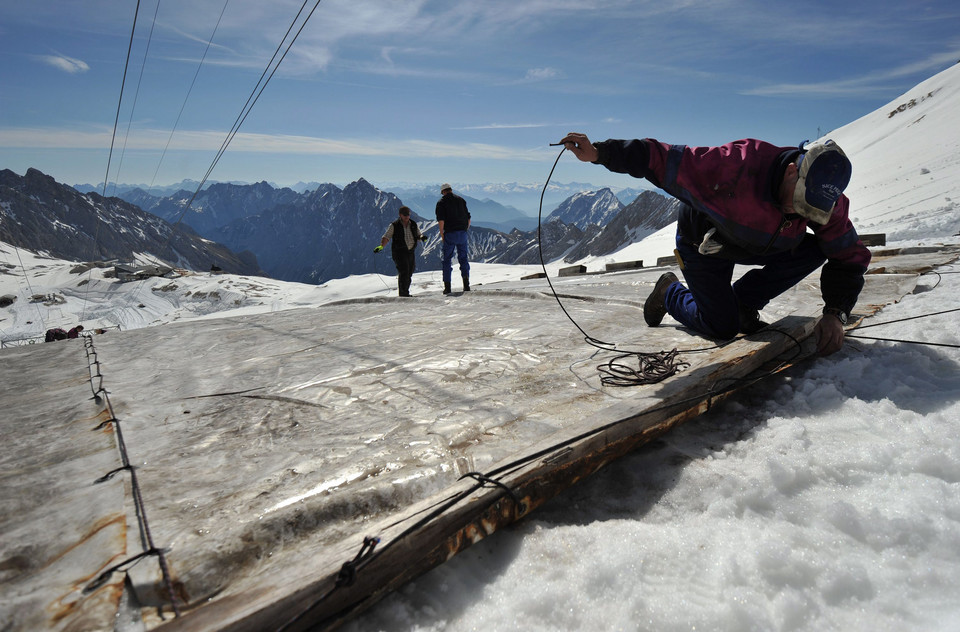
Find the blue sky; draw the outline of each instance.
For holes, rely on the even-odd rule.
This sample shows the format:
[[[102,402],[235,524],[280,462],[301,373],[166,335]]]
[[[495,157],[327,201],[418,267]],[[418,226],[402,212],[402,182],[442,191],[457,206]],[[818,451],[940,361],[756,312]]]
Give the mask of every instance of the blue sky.
[[[673,143],[708,145],[751,136],[788,146],[830,131],[886,104],[919,82],[960,60],[960,8],[955,1],[922,0],[826,2],[713,1],[493,0],[433,2],[422,0],[323,0],[211,175],[212,180],[269,181],[284,185],[302,181],[346,183],[362,177],[377,184],[420,183],[543,182],[559,150],[547,146],[569,131],[583,131],[593,139],[651,137]],[[301,5],[299,0],[141,0],[109,180],[162,184],[202,178]],[[0,1],[0,166],[22,174],[33,166],[68,184],[103,182],[136,3],[105,0]],[[635,187],[639,182],[580,163],[567,154],[553,179]],[[199,63],[222,10],[223,16],[202,67]],[[196,84],[183,104],[195,74]]]

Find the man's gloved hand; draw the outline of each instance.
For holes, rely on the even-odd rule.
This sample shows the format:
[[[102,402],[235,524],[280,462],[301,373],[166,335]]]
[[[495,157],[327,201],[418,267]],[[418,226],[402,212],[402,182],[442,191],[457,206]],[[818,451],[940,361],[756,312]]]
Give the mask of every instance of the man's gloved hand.
[[[706,232],[702,241],[698,248],[698,252],[703,255],[712,255],[717,253],[722,250],[723,244],[720,243],[712,239],[712,238],[716,231],[715,226]]]
[[[383,246],[381,244],[374,249],[374,253],[378,253],[382,251],[383,250]]]
[[[427,241],[427,237],[425,235],[421,235],[420,240],[420,241],[425,242]]]

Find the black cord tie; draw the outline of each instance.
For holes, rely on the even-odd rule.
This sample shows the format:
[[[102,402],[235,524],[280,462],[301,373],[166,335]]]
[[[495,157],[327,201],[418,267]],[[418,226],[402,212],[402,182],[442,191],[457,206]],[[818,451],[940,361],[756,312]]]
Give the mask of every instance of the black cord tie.
[[[143,558],[153,555],[160,556],[164,553],[161,549],[151,548],[140,553],[103,571],[99,576],[84,587],[82,592],[85,596],[97,590],[107,582],[113,573],[126,570],[142,560]]]
[[[119,420],[113,417],[104,421],[92,430],[97,431],[102,429],[110,423],[119,424]]]
[[[111,471],[99,478],[94,481],[94,484],[99,484],[105,482],[109,480],[115,475],[120,472],[125,471],[132,471],[134,468],[134,466],[127,464]]]
[[[356,578],[358,564],[368,558],[372,555],[376,546],[381,540],[377,537],[365,536],[362,547],[353,560],[348,561],[343,564],[339,572],[335,583],[336,587],[350,586],[355,582]]]
[[[482,486],[488,483],[504,490],[512,499],[517,509],[518,516],[527,510],[526,506],[509,486],[498,480],[493,479],[479,472],[468,472],[461,476],[459,480],[466,478],[473,478],[479,482]]]
[[[104,584],[112,573],[137,562],[147,555],[156,556],[164,587],[175,617],[181,616],[178,600],[164,550],[156,547],[149,526],[146,509],[137,476],[136,468],[130,463],[120,421],[116,416],[107,390],[102,387],[102,377],[92,338],[88,337],[83,341],[88,348],[88,359],[91,376],[93,375],[93,364],[97,366],[96,372],[101,381],[100,390],[94,390],[92,376],[90,381],[95,400],[105,405],[103,412],[110,417],[94,429],[99,430],[113,423],[117,446],[120,453],[121,466],[98,479],[94,484],[108,480],[118,472],[126,470],[130,473],[130,485],[133,503],[140,529],[140,535],[143,551],[142,553],[107,570],[83,589],[85,595]],[[158,608],[159,617],[163,619],[162,604]]]

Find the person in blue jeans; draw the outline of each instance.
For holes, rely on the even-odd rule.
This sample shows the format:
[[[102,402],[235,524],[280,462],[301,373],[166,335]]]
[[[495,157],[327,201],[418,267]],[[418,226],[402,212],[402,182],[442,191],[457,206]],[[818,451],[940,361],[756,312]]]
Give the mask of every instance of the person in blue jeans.
[[[644,318],[649,327],[658,326],[667,312],[685,326],[712,338],[731,339],[739,333],[751,334],[764,327],[758,310],[823,265],[819,283],[824,304],[823,313],[815,328],[818,352],[824,356],[842,348],[847,319],[857,300],[871,256],[856,233],[849,216],[849,199],[843,194],[852,174],[851,162],[833,140],[783,148],[757,139],[745,139],[710,148],[666,144],[653,139],[611,140],[591,143],[585,134],[570,133],[560,141],[582,161],[600,164],[612,171],[646,179],[684,203],[678,214],[676,245],[686,286],[671,271],[662,275],[644,304]],[[759,266],[731,284],[735,265]]]
[[[444,287],[443,294],[451,294],[452,266],[452,260],[455,250],[456,252],[463,284],[463,291],[470,291],[469,278],[470,268],[468,258],[468,230],[470,226],[471,217],[464,199],[452,192],[451,184],[445,183],[441,187],[441,198],[436,205],[436,217],[443,246],[442,270]]]

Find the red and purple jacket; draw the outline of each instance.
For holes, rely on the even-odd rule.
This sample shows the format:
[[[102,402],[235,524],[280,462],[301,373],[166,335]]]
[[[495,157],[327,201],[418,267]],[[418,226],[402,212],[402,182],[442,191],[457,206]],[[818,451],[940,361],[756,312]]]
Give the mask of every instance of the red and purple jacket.
[[[600,153],[597,162],[612,171],[646,179],[684,203],[678,218],[678,238],[697,248],[709,228],[716,228],[714,239],[725,245],[718,257],[737,260],[751,256],[790,250],[800,244],[809,226],[828,261],[821,275],[821,289],[826,306],[851,311],[863,285],[863,276],[870,261],[870,252],[861,242],[849,218],[849,200],[844,195],[839,198],[828,223],[820,226],[797,214],[785,214],[780,208],[778,195],[786,166],[800,154],[796,147],[780,147],[756,139],[745,139],[714,147],[694,147],[664,144],[653,139],[633,140],[610,140],[594,143]]]

